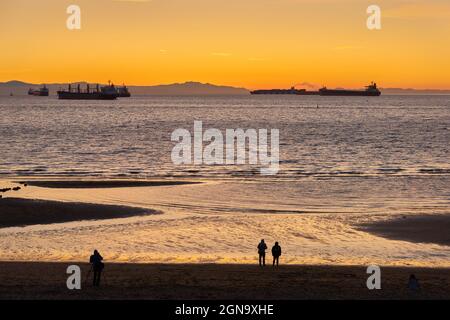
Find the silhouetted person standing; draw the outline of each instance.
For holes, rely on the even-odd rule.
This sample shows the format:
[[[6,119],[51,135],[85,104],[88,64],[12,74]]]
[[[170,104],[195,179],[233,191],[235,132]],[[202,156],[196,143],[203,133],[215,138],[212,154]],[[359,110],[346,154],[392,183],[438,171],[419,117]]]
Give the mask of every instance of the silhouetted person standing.
[[[275,244],[272,248],[273,264],[274,267],[276,262],[277,267],[279,264],[279,258],[281,255],[281,247],[280,247],[278,242],[275,242]]]
[[[264,239],[262,239],[257,248],[258,248],[259,260],[259,265],[261,266],[265,266],[265,251],[267,250],[267,246],[264,241]]]
[[[413,292],[418,292],[416,291],[420,290],[420,285],[418,280],[415,276],[414,274],[411,274],[409,278],[408,284],[408,288]]]
[[[104,267],[104,263],[102,262],[103,258],[96,249],[94,251],[93,255],[90,256],[90,262],[92,266],[93,272],[93,286],[98,286],[100,285],[100,281],[101,273]]]

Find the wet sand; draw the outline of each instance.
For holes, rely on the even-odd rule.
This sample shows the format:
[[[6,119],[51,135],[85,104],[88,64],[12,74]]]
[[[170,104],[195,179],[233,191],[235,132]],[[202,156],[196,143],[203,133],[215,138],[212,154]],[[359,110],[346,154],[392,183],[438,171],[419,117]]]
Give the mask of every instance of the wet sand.
[[[171,180],[161,180],[157,181],[141,180],[32,180],[26,181],[20,181],[21,184],[25,183],[31,186],[43,187],[48,188],[114,188],[137,187],[162,186],[169,186],[191,184],[197,184],[202,182]]]
[[[394,240],[401,240],[419,243],[432,243],[442,245],[450,246],[450,215],[425,215],[423,216],[405,216],[391,220],[377,222],[360,226],[361,230],[372,233],[379,236]]]
[[[88,277],[89,264],[79,264],[82,270],[82,289],[71,291],[66,288],[66,269],[69,263],[5,262],[0,262],[0,278],[2,282],[0,289],[0,299],[251,299],[285,299],[289,300],[302,299],[450,299],[450,269],[409,268],[403,267],[382,267],[382,290],[368,290],[366,286],[366,267],[344,266],[282,266],[275,268],[268,266],[261,268],[255,265],[171,264],[107,264],[103,276],[102,287],[96,288],[91,287],[92,273]],[[417,276],[421,285],[420,292],[410,292],[407,288],[408,277],[412,272]]]
[[[59,223],[86,220],[96,220],[122,218],[141,215],[156,214],[161,214],[161,211],[134,207],[115,205],[106,205],[89,203],[71,202],[64,202],[45,200],[15,198],[9,196],[15,194],[20,195],[20,191],[6,190],[0,193],[0,228],[44,224]],[[6,187],[16,187],[25,188],[28,186],[33,186],[46,188],[71,189],[96,189],[142,187],[173,186],[177,185],[196,184],[201,182],[172,180],[58,180],[24,180],[20,181],[12,181],[7,183]]]
[[[265,218],[269,215],[224,215],[220,217],[196,216],[181,220],[175,219],[160,221],[147,220],[141,229],[136,230],[134,225],[130,227],[126,225],[115,228],[103,228],[100,222],[93,233],[89,229],[77,228],[61,229],[54,233],[40,231],[36,234],[26,233],[17,238],[13,231],[6,230],[2,243],[2,260],[51,261],[83,260],[86,248],[90,250],[92,242],[98,234],[104,240],[101,244],[109,249],[110,253],[119,257],[114,261],[123,262],[187,263],[196,262],[245,263],[252,261],[253,243],[249,244],[249,239],[257,239],[264,233],[278,241],[281,233],[288,229],[292,236],[280,239],[286,254],[285,262],[319,264],[368,264],[374,262],[387,265],[408,266],[448,267],[448,247],[432,246],[423,250],[415,243],[428,243],[450,246],[450,215],[437,215],[407,216],[379,222],[373,222],[362,225],[349,220],[343,223],[337,218],[320,219],[320,214],[304,220],[289,218],[309,216],[300,214],[287,216],[281,222]],[[97,180],[35,180],[41,183],[49,183],[55,187],[75,186],[87,190],[56,190],[49,188],[22,187],[18,192],[6,192],[6,198],[0,199],[0,228],[88,220],[110,219],[161,213],[153,208],[165,211],[167,207],[180,206],[177,197],[164,197],[180,189],[184,191],[194,189],[190,187],[161,188],[161,192],[152,194],[159,188],[137,188],[111,189],[99,187],[106,184],[117,185],[141,183],[160,183],[155,181]],[[331,228],[341,228],[340,237],[351,236],[355,229],[365,231],[357,233],[356,243],[342,242],[337,244],[323,235]],[[234,244],[234,239],[241,237],[243,245],[237,250],[229,245],[220,247],[221,243],[217,245],[220,234],[215,235],[216,230],[221,230],[229,236],[229,243]],[[116,199],[108,205],[90,203],[98,199]],[[357,259],[339,260],[353,250]],[[403,240],[411,243],[387,241],[373,235],[395,240]],[[71,242],[72,237],[83,240],[74,246]],[[149,209],[121,206],[128,204],[132,206],[144,205]],[[378,248],[370,240],[378,241],[384,247]],[[25,196],[26,198],[8,198],[9,195]],[[41,199],[53,199],[52,194],[61,194],[53,200],[34,200]],[[192,207],[188,201],[186,213]],[[221,210],[214,205],[212,212]],[[197,185],[200,189],[209,184]],[[195,191],[187,196],[196,196]],[[51,251],[43,251],[49,246]],[[69,259],[59,259],[67,255]],[[180,181],[167,181],[176,184]],[[91,190],[95,185],[99,189]],[[160,201],[164,206],[157,206]],[[131,250],[128,243],[133,243]],[[374,247],[378,252],[371,252]],[[347,250],[349,244],[354,246]],[[147,201],[149,197],[153,202]]]
[[[97,220],[129,217],[140,215],[157,214],[161,213],[160,211],[148,209],[132,207],[112,205],[105,205],[84,203],[52,201],[15,198],[2,198],[0,201],[0,228],[22,226],[40,224],[46,224],[85,220]]]

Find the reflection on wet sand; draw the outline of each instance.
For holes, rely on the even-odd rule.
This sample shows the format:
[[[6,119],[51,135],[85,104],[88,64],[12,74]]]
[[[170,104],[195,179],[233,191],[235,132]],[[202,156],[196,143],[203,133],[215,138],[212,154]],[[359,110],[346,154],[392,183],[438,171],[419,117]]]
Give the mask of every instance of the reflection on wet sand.
[[[283,248],[283,263],[296,264],[310,264],[357,265],[375,263],[384,265],[449,266],[450,247],[432,243],[420,243],[417,238],[409,241],[392,240],[375,234],[360,226],[391,220],[402,215],[414,205],[418,208],[419,203],[408,201],[408,193],[380,200],[374,187],[370,196],[358,198],[353,191],[350,198],[345,193],[332,191],[345,189],[327,181],[301,181],[297,183],[275,182],[270,184],[241,181],[202,181],[205,183],[105,188],[47,188],[30,185],[13,194],[15,197],[63,202],[90,204],[133,207],[160,211],[158,215],[136,215],[105,217],[98,213],[99,220],[87,220],[94,216],[83,218],[85,212],[80,214],[80,221],[0,229],[0,260],[75,261],[84,261],[86,253],[92,251],[94,243],[108,261],[171,263],[255,263],[255,242],[262,238],[271,244],[278,240]],[[446,206],[436,202],[432,208],[426,201],[423,205],[408,216],[419,215],[422,211],[428,214],[444,214]],[[326,196],[318,191],[324,185],[329,186]],[[2,182],[6,188],[18,184]],[[80,207],[73,206],[70,210],[75,214]],[[337,199],[328,199],[333,194],[337,194]],[[361,184],[361,193],[365,192],[365,185]],[[423,178],[419,184],[426,188]]]

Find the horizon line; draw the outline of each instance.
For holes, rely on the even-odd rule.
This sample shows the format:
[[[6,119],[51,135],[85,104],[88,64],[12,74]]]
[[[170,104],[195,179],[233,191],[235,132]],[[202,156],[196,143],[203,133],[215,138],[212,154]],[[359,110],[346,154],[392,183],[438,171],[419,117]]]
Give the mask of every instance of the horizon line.
[[[266,88],[267,86],[256,87],[234,86],[235,85],[219,84],[210,82],[206,82],[191,80],[183,80],[185,81],[171,82],[167,83],[147,84],[128,84],[124,81],[118,82],[111,81],[111,83],[115,83],[119,85],[124,84],[129,87],[149,87],[169,85],[184,84],[192,83],[206,85],[210,85],[220,87],[226,87],[238,89],[244,89],[249,91],[254,90],[260,88]],[[15,79],[10,80],[2,81],[1,80],[0,84],[7,84],[13,82],[18,82],[29,85],[49,85],[68,84],[73,83],[102,84],[106,84],[107,82],[104,83],[100,82],[92,82],[84,80],[78,81],[46,82],[29,82],[21,80]],[[450,88],[425,88],[403,87],[378,87],[382,90],[426,91],[449,91],[450,93]],[[299,87],[310,87],[306,89],[315,90],[309,85],[304,85],[298,84],[300,85],[288,86],[284,88]],[[339,88],[358,89],[358,87],[351,87],[337,86],[333,88]],[[272,88],[275,89],[283,88],[284,87]],[[313,86],[319,88],[323,86]]]

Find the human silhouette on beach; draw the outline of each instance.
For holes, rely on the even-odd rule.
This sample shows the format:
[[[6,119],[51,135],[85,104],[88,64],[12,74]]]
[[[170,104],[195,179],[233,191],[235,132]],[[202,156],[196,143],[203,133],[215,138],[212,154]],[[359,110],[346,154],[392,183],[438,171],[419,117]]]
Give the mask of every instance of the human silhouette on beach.
[[[413,291],[411,292],[416,292],[420,289],[420,285],[418,280],[414,274],[411,274],[409,278],[408,285],[409,290]]]
[[[94,250],[93,254],[90,257],[90,262],[92,266],[93,274],[93,286],[99,286],[100,284],[101,273],[102,273],[104,267],[104,263],[102,262],[103,258],[97,250]]]
[[[265,251],[267,250],[267,246],[264,241],[264,239],[263,238],[259,244],[258,243],[257,249],[258,247],[259,261],[259,265],[261,266],[265,266]]]
[[[272,248],[273,264],[274,267],[276,262],[277,267],[279,264],[279,258],[281,255],[281,247],[280,247],[278,242],[275,242],[275,244]]]

